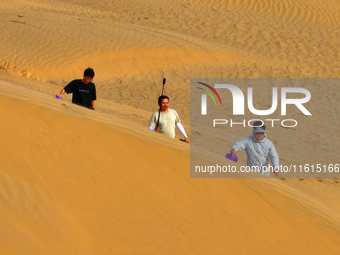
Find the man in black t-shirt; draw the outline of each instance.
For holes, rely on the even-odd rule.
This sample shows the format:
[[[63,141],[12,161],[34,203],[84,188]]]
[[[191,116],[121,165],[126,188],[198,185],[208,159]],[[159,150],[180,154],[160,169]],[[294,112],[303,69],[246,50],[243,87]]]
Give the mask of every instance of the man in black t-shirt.
[[[84,72],[83,79],[79,79],[71,81],[68,85],[64,87],[60,93],[61,94],[57,94],[57,97],[61,97],[66,91],[67,94],[72,93],[73,93],[72,99],[72,103],[82,106],[86,107],[93,110],[95,109],[96,91],[95,84],[90,81],[92,81],[95,74],[92,68],[87,68]]]

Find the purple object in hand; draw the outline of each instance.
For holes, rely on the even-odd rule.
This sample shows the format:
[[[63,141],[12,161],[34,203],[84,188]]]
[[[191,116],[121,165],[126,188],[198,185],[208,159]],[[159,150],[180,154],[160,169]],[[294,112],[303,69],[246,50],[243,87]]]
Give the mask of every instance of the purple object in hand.
[[[56,98],[60,100],[62,100],[62,98],[57,95],[56,94]]]
[[[232,156],[230,153],[227,153],[226,156],[226,158],[235,162],[239,161],[238,160],[238,159],[237,155]]]

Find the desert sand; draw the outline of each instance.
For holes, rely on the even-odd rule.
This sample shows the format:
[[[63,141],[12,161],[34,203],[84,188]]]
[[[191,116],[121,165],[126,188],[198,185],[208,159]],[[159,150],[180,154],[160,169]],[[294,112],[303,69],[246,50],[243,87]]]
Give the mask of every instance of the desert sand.
[[[3,61],[0,77],[0,254],[340,254],[340,185],[337,178],[311,178],[233,179],[190,179],[190,145],[180,141],[180,132],[172,139],[148,130],[149,117],[157,108],[157,98],[161,93],[163,77],[167,78],[165,92],[170,98],[170,107],[176,109],[188,134],[190,130],[190,78],[203,77],[226,78],[336,78],[340,76],[339,59],[339,21],[340,2],[332,0],[248,0],[178,0],[136,1],[25,0],[1,1],[0,22],[0,61]],[[339,148],[339,87],[312,87],[314,98],[309,104],[316,119],[307,123],[314,128],[297,129],[295,133],[272,131],[281,160],[287,163],[317,163],[318,150],[325,151],[335,165]],[[53,97],[73,79],[82,78],[83,70],[88,67],[94,68],[98,99],[95,112],[71,103],[71,95],[64,95],[62,102]],[[232,143],[248,134],[249,130],[235,132],[226,139],[226,152]],[[244,164],[246,155],[240,154]]]

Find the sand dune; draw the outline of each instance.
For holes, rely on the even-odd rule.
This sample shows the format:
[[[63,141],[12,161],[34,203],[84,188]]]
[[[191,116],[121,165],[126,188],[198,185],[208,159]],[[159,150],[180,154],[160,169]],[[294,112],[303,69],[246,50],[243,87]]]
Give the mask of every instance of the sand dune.
[[[1,106],[7,110],[1,112],[1,139],[3,145],[1,151],[1,231],[2,241],[1,250],[3,254],[17,254],[24,250],[26,254],[73,254],[160,253],[164,254],[231,253],[266,253],[286,254],[292,252],[300,254],[336,253],[339,248],[340,217],[336,208],[324,203],[321,193],[307,194],[318,187],[326,184],[327,190],[337,191],[337,183],[306,182],[295,180],[288,185],[280,180],[209,180],[189,178],[189,146],[150,132],[129,129],[123,132],[117,127],[115,118],[107,116],[105,121],[99,116],[86,117],[82,108],[70,105],[63,109],[54,104],[53,109],[44,107],[41,103],[48,100],[38,95],[40,102],[26,102],[14,96],[4,96],[1,88]],[[339,198],[334,192],[332,202]]]
[[[132,1],[24,0],[0,1],[2,8],[0,12],[0,60],[11,62],[18,70],[26,69],[33,74],[32,78],[22,77],[8,70],[0,70],[0,141],[0,254],[339,254],[340,218],[338,201],[340,197],[338,178],[320,179],[276,179],[190,179],[190,146],[177,140],[182,137],[178,132],[174,140],[147,130],[150,114],[157,109],[156,99],[161,93],[163,76],[167,78],[165,93],[170,97],[171,107],[176,109],[187,132],[194,131],[190,123],[190,77],[214,77],[255,78],[282,77],[319,78],[339,77],[339,2],[315,0],[207,1],[186,0],[154,1],[138,0]],[[280,153],[280,161],[287,163],[317,163],[321,153],[323,160],[334,163],[339,149],[338,122],[339,111],[338,84],[326,87],[312,86],[313,99],[307,107],[313,112],[314,119],[302,119],[304,128],[289,132],[281,128],[269,130]],[[82,71],[89,66],[94,68],[98,96],[96,112],[71,104],[71,95],[65,95],[62,102],[53,98],[70,80],[82,77]],[[248,130],[237,129],[230,136],[221,138],[227,151],[232,143],[248,134]],[[262,107],[267,107],[265,99],[271,92],[256,92]],[[219,159],[223,155],[212,147],[210,153]],[[245,155],[241,153],[239,165],[244,163]]]
[[[2,3],[4,7],[1,23],[4,31],[0,46],[1,58],[33,73],[33,77],[58,85],[58,91],[71,80],[82,75],[82,70],[90,66],[96,70],[95,82],[100,89],[99,96],[104,99],[151,111],[150,98],[157,98],[161,91],[160,82],[165,75],[168,79],[167,93],[171,96],[175,105],[189,103],[187,84],[191,77],[339,77],[339,71],[339,29],[336,11],[340,5],[334,2],[307,1],[210,1],[206,2],[188,1],[156,2],[134,1],[115,2],[63,1],[17,1]],[[137,100],[129,100],[131,95]],[[187,114],[179,109],[181,115]]]
[[[279,64],[283,70],[288,68],[287,76],[295,69],[300,71],[295,76],[333,77],[338,75],[338,60],[339,20],[336,12],[339,7],[338,3],[315,1],[271,1],[215,1],[207,3],[184,1],[147,3],[140,1],[117,3],[100,2],[94,5],[87,1],[20,1],[3,3],[7,14],[2,16],[3,29],[7,30],[1,40],[1,57],[33,72],[35,77],[71,79],[90,64],[98,72],[97,79],[108,78],[148,72],[159,69],[201,63],[217,62],[221,65],[231,62],[228,56],[239,55],[251,58],[244,58],[248,63],[245,68],[250,70],[252,62],[269,66]],[[248,73],[241,69],[241,77],[249,77]]]

